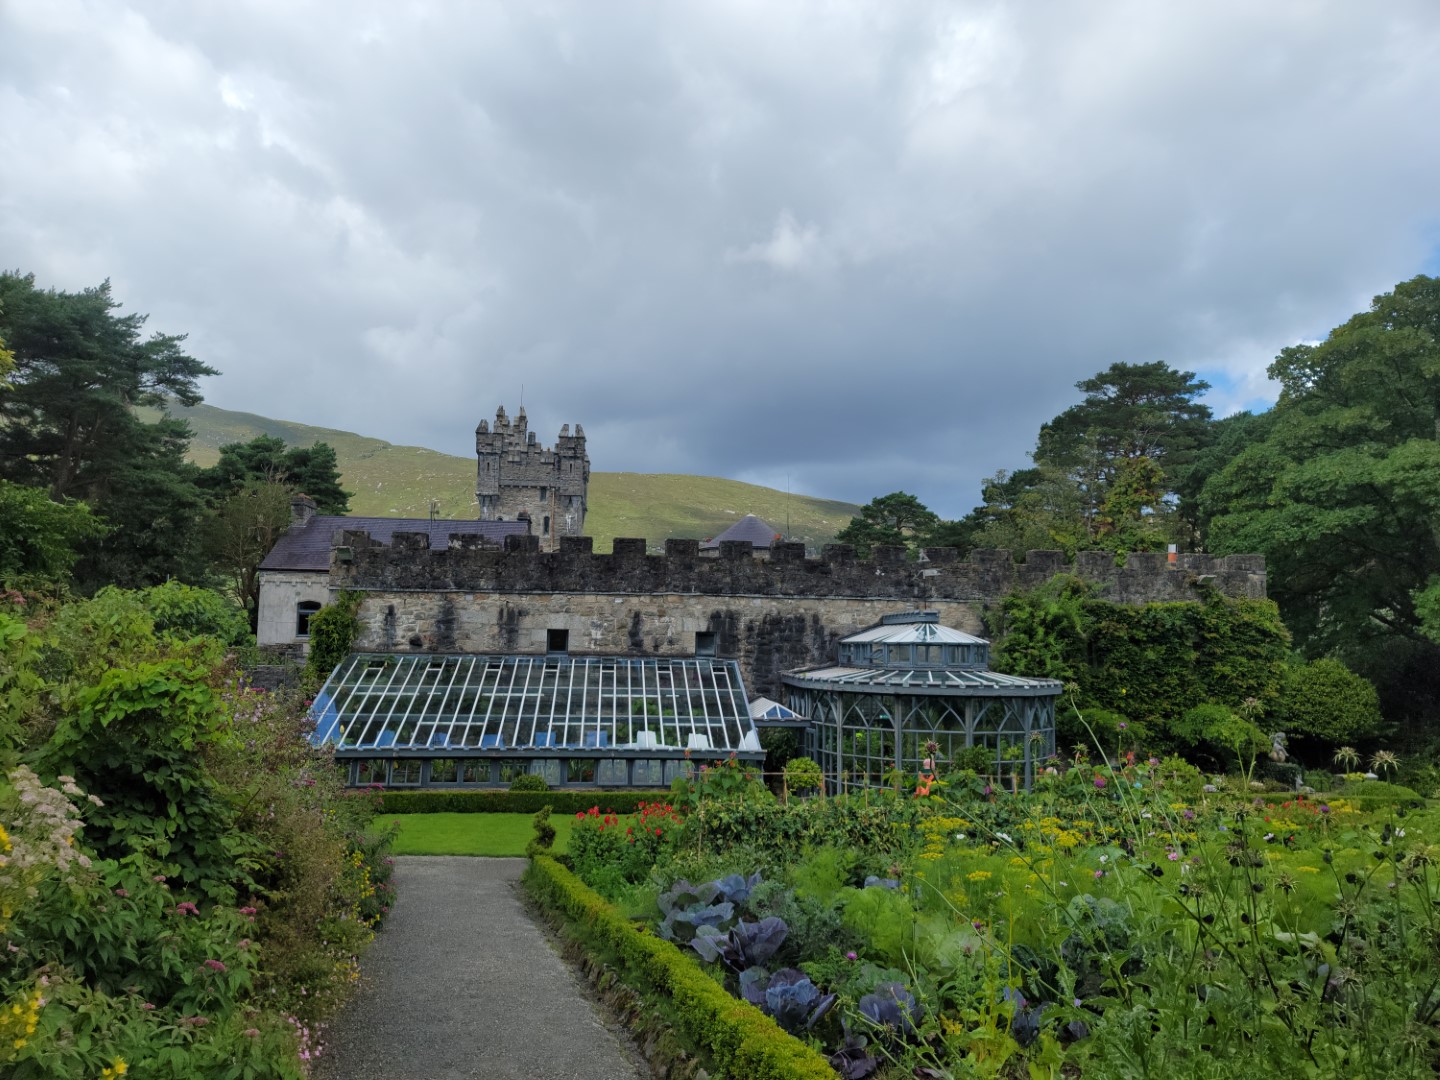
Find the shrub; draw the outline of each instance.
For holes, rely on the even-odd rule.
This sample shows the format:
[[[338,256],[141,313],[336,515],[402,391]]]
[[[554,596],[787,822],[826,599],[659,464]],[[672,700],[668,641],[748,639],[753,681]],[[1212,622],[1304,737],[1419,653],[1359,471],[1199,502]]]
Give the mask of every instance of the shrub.
[[[533,898],[565,919],[573,935],[614,958],[627,980],[673,1003],[673,1022],[688,1039],[707,1050],[724,1074],[756,1080],[834,1080],[836,1074],[822,1056],[778,1027],[757,1009],[730,996],[714,979],[673,945],[639,929],[553,859],[542,856],[532,860],[523,880]]]
[[[1363,800],[1368,804],[1398,804],[1424,801],[1419,793],[1405,786],[1380,780],[1347,780],[1339,792],[1342,798],[1349,799],[1354,798]]]
[[[784,772],[785,783],[788,791],[794,793],[823,789],[824,779],[820,766],[813,760],[807,757],[798,757],[790,760],[785,767]]]
[[[164,584],[136,591],[135,596],[154,621],[155,633],[180,639],[210,637],[228,646],[242,645],[252,641],[247,618],[242,610],[227,598],[212,590],[188,586],[175,580]]]
[[[357,615],[362,595],[355,592],[343,592],[332,603],[313,615],[309,623],[310,637],[310,651],[307,660],[307,674],[314,680],[322,682],[351,651],[359,631]]]
[[[768,859],[785,858],[806,847],[826,845],[853,849],[869,855],[898,851],[909,844],[917,811],[913,800],[869,804],[852,797],[784,803],[773,802],[705,803],[687,816],[682,844],[717,852],[741,847]]]
[[[556,814],[574,814],[595,807],[622,815],[636,812],[641,804],[656,800],[662,793],[656,790],[572,790],[562,789],[540,792],[423,789],[407,791],[386,790],[380,793],[379,808],[388,814],[436,813],[517,813],[532,814],[549,805]],[[357,801],[367,801],[374,797],[370,792],[351,789],[347,796]]]
[[[532,825],[535,835],[527,845],[526,856],[532,858],[540,854],[549,854],[553,846],[556,835],[555,826],[550,822],[551,808],[547,805],[533,815]]]
[[[627,819],[608,811],[602,814],[597,807],[577,813],[568,848],[569,862],[581,878],[602,894],[613,895],[622,886],[644,880],[658,859],[672,849],[681,832],[682,820],[669,803],[646,803],[638,804],[638,813]]]
[[[1382,721],[1377,692],[1369,681],[1353,673],[1338,660],[1320,659],[1308,663],[1291,665],[1288,669],[1278,698],[1271,712],[1274,725],[1291,737],[1331,746],[1361,742],[1378,734]]]
[[[982,744],[975,744],[959,749],[954,753],[951,763],[951,772],[970,772],[981,775],[988,775],[992,773],[995,765],[995,752],[990,748]]]
[[[1102,757],[1110,755],[1119,745],[1128,745],[1140,735],[1140,728],[1123,714],[1113,710],[1093,707],[1077,709],[1060,706],[1056,712],[1057,749],[1063,753],[1078,746],[1086,748],[1087,752],[1098,752]]]
[[[531,773],[527,773],[519,776],[511,783],[509,790],[513,792],[544,792],[549,790],[549,786],[542,775]]]
[[[180,660],[162,660],[109,670],[94,685],[79,692],[74,711],[62,720],[43,756],[50,774],[71,773],[82,788],[100,798],[104,805],[92,810],[87,840],[102,856],[120,859],[138,849],[152,848],[163,853],[166,872],[215,899],[233,902],[237,868],[257,853],[249,837],[230,828],[235,814],[206,770],[201,755],[218,730],[222,705],[205,668]]]

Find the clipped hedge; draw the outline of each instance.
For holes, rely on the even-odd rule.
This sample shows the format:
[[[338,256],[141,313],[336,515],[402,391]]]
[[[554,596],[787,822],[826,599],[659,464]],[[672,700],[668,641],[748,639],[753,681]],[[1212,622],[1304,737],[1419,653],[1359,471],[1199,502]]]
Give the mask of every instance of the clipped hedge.
[[[555,814],[575,814],[596,806],[620,814],[636,813],[640,802],[669,801],[669,789],[641,791],[615,791],[601,790],[577,791],[553,790],[540,792],[459,790],[387,790],[382,793],[382,812],[390,814],[456,813],[535,813],[545,806],[550,806]]]
[[[686,1038],[706,1049],[724,1074],[756,1080],[835,1080],[836,1074],[822,1055],[788,1034],[753,1006],[733,998],[693,960],[674,946],[630,922],[552,857],[538,856],[532,860],[523,880],[527,890],[539,903],[582,928],[585,935],[619,958],[629,979],[671,1000],[677,1026]]]

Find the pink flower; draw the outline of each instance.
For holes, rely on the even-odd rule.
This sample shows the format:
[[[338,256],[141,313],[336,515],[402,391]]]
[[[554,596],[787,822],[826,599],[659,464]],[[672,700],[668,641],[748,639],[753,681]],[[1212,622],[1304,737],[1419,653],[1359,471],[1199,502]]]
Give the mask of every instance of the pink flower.
[[[155,1009],[155,1005],[148,1002],[143,1002],[140,1007],[144,1011],[151,1011]]]
[[[199,910],[195,904],[188,901],[178,903],[175,909],[176,914],[181,916],[190,915],[199,916]]]
[[[213,971],[220,972],[225,972],[227,969],[225,964],[219,960],[211,958],[204,961],[204,966]]]
[[[114,889],[114,894],[118,897],[124,898],[129,896],[128,890],[122,887],[118,887]]]
[[[1167,855],[1168,860],[1173,862],[1178,861],[1180,857],[1178,853],[1174,851],[1170,851]]]
[[[246,916],[253,916],[257,913],[257,909],[253,905],[239,908],[239,914]]]
[[[1096,880],[1102,879],[1104,875],[1104,871],[1100,869],[1096,869],[1093,875]]]
[[[250,939],[244,938],[237,943],[237,947],[242,950],[248,950],[251,944]]]
[[[260,1033],[258,1029],[250,1028],[241,1033],[248,1038],[254,1038],[258,1037]]]
[[[1098,789],[1103,789],[1106,785],[1105,777],[1097,776],[1094,779],[1094,786]]]

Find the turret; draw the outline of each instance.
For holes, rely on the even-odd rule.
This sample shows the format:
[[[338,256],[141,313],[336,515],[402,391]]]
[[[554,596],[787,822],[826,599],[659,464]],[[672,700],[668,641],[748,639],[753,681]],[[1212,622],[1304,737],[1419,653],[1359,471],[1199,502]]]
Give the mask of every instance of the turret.
[[[493,431],[482,420],[476,430],[477,476],[476,496],[481,520],[517,520],[523,512],[532,521],[532,534],[538,537],[542,550],[556,550],[560,536],[582,536],[588,493],[589,464],[583,429],[578,423],[572,436],[569,423],[562,427],[553,450],[539,443],[536,432],[530,431],[524,406],[519,409],[512,423],[502,406],[497,409]]]

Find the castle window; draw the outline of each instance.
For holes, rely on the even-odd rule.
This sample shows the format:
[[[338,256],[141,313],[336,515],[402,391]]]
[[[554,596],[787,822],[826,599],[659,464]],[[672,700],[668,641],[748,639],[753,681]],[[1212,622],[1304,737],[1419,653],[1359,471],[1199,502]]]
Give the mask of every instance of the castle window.
[[[547,653],[556,654],[563,654],[568,652],[568,629],[547,629]]]
[[[717,635],[713,632],[696,632],[695,637],[695,643],[694,656],[699,657],[715,657],[717,653]]]
[[[548,488],[542,485],[539,489],[539,500],[544,501],[548,496]]]
[[[543,517],[542,535],[550,535],[550,516],[547,515]]]
[[[310,634],[310,618],[321,609],[322,604],[312,601],[301,601],[296,608],[296,638],[308,638]]]

